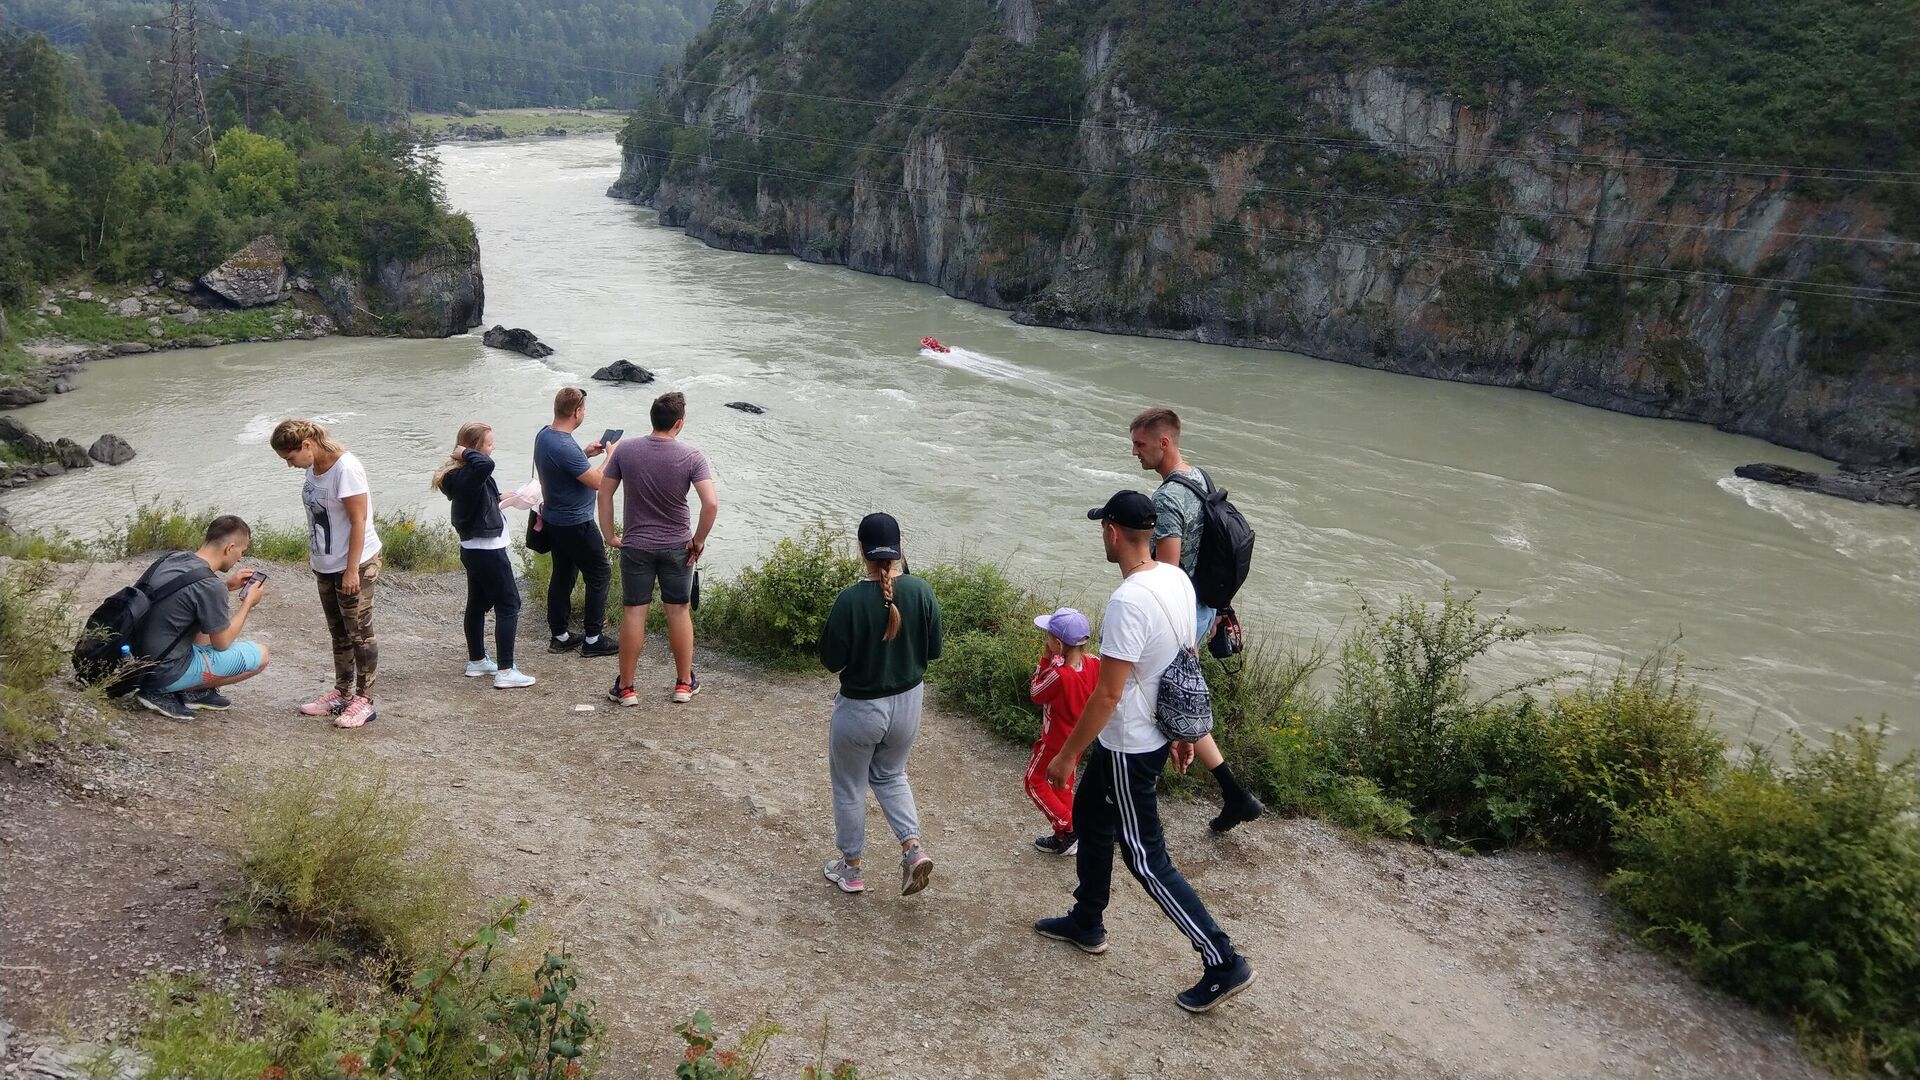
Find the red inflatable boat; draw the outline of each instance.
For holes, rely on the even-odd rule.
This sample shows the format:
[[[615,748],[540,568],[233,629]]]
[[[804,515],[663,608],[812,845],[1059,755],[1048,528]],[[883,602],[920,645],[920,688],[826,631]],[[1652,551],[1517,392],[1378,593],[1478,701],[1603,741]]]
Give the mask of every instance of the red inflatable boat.
[[[921,338],[920,344],[922,348],[941,353],[947,353],[951,351],[949,347],[943,344],[935,338],[931,336]]]

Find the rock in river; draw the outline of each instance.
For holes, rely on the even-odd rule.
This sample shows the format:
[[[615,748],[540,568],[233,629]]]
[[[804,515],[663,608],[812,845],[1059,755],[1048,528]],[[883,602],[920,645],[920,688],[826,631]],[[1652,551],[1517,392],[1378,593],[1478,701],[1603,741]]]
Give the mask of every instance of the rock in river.
[[[1735,474],[1743,478],[1830,495],[1855,501],[1920,508],[1920,467],[1855,469],[1843,468],[1832,474],[1818,474],[1774,464],[1759,463],[1736,467]]]
[[[52,448],[54,457],[63,468],[68,470],[92,467],[93,463],[86,449],[67,437],[61,437],[55,441]]]
[[[591,378],[598,381],[619,382],[642,384],[652,382],[656,377],[651,371],[623,359],[608,365],[594,372]]]
[[[237,307],[248,308],[275,303],[284,297],[288,278],[284,253],[274,236],[262,236],[232,255],[220,266],[200,278],[202,285]]]
[[[763,415],[767,410],[763,407],[752,403],[740,401],[726,403],[725,407],[754,415]]]
[[[540,341],[532,332],[522,328],[509,329],[497,324],[482,335],[485,346],[519,352],[532,358],[539,359],[552,355],[554,350]]]
[[[16,385],[0,387],[0,409],[22,407],[26,405],[44,402],[47,397],[45,393],[31,386]]]
[[[104,464],[116,466],[124,464],[135,457],[135,451],[123,438],[114,434],[104,434],[94,442],[87,452],[89,457]]]
[[[19,454],[33,461],[43,461],[51,457],[53,452],[52,445],[35,434],[19,421],[11,417],[0,417],[0,444],[14,446]]]

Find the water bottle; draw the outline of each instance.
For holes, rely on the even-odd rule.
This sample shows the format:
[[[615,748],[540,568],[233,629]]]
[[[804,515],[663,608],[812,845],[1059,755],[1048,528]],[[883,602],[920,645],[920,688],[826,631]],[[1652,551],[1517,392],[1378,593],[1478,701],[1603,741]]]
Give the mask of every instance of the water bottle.
[[[130,645],[123,643],[120,647],[120,655],[123,660],[130,660],[132,655]]]

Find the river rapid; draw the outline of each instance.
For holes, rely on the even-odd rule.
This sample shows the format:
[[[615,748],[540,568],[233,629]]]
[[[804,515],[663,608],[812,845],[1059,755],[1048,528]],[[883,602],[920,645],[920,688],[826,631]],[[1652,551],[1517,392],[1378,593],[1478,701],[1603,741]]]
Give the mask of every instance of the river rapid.
[[[1171,405],[1186,419],[1185,451],[1228,489],[1260,535],[1253,577],[1237,606],[1253,633],[1284,644],[1336,638],[1363,597],[1434,596],[1443,582],[1557,631],[1502,652],[1486,670],[1485,687],[1559,668],[1612,670],[1676,638],[1721,725],[1738,739],[1888,715],[1907,748],[1920,744],[1920,515],[1760,486],[1731,476],[1735,465],[1762,459],[1819,469],[1820,460],[1695,425],[1617,415],[1522,391],[1434,382],[1284,354],[1027,327],[924,287],[794,260],[714,251],[603,193],[619,171],[617,146],[597,138],[441,148],[448,197],[478,225],[488,289],[487,322],[530,328],[558,351],[544,362],[482,347],[478,334],[438,342],[344,338],[150,354],[99,362],[80,374],[77,391],[19,412],[44,437],[122,434],[140,453],[132,464],[69,474],[5,496],[18,524],[96,536],[149,500],[212,507],[287,524],[299,520],[299,482],[265,444],[273,424],[289,415],[320,417],[369,467],[376,510],[446,514],[426,480],[465,419],[495,424],[504,487],[528,471],[531,442],[560,386],[588,385],[588,427],[644,432],[653,395],[682,389],[691,401],[686,437],[714,460],[723,506],[706,564],[724,574],[816,519],[846,527],[868,510],[889,510],[903,521],[910,555],[966,555],[1003,564],[1014,576],[1095,611],[1116,578],[1084,513],[1119,487],[1151,487],[1128,453],[1126,420],[1149,404]],[[657,372],[656,384],[630,387],[585,382],[592,370],[623,357]],[[955,346],[947,356],[918,350],[928,333]],[[762,417],[723,408],[741,399],[766,407]]]

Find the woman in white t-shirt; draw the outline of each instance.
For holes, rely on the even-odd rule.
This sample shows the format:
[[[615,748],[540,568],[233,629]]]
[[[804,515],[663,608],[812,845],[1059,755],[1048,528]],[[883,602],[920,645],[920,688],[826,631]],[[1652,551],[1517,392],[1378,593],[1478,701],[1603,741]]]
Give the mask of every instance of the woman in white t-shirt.
[[[307,520],[311,565],[317,577],[321,603],[332,640],[336,680],[332,689],[298,708],[304,716],[335,716],[334,724],[343,728],[359,728],[378,716],[372,699],[378,654],[372,619],[374,590],[381,568],[381,542],[373,524],[368,477],[359,459],[334,440],[323,426],[306,419],[288,419],[276,426],[269,443],[289,467],[306,470],[302,495]]]

